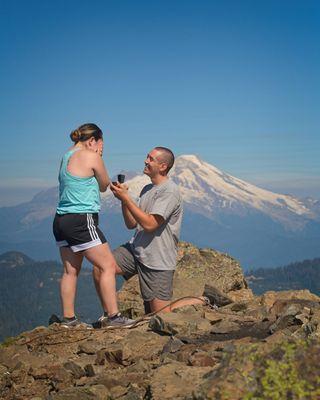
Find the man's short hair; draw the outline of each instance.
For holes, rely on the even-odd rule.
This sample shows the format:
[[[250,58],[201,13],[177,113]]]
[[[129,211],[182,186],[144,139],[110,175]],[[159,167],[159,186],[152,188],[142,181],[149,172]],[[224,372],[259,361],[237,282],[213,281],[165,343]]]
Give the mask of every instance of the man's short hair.
[[[154,148],[161,153],[160,157],[158,157],[158,159],[160,158],[160,161],[167,164],[166,174],[167,173],[168,173],[174,164],[175,158],[175,157],[172,151],[169,149],[165,147],[158,146]]]

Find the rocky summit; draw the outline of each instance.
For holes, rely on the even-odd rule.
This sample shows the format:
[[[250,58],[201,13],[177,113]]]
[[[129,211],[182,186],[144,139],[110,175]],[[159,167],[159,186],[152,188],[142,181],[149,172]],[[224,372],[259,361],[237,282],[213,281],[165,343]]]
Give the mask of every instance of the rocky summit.
[[[118,294],[122,312],[139,319],[140,323],[129,329],[65,329],[54,323],[47,327],[38,327],[15,338],[8,339],[0,345],[0,399],[67,400],[112,399],[143,400],[178,399],[194,400],[217,399],[320,399],[320,298],[306,290],[275,292],[267,292],[260,296],[254,296],[247,284],[238,262],[229,256],[210,249],[199,249],[187,243],[181,243],[179,251],[179,260],[174,282],[174,299],[191,296],[199,297],[205,288],[215,294],[219,308],[204,304],[179,308],[170,313],[161,313],[144,317],[143,304],[140,298],[137,279],[127,282]]]

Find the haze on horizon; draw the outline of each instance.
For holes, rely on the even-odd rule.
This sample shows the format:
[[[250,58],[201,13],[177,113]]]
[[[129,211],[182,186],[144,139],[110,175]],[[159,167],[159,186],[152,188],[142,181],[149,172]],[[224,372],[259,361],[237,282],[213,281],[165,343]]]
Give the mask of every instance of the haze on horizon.
[[[223,3],[216,1],[153,2],[75,1],[17,1],[0,4],[0,42],[2,53],[0,82],[2,95],[0,100],[2,145],[0,150],[1,190],[0,206],[16,204],[29,199],[40,190],[57,185],[57,172],[61,156],[70,144],[68,133],[83,122],[96,122],[105,132],[105,160],[111,176],[122,170],[142,171],[145,154],[155,145],[164,145],[173,149],[177,155],[193,154],[234,176],[275,192],[320,198],[319,124],[320,74],[320,6],[317,1],[263,2],[229,0]]]

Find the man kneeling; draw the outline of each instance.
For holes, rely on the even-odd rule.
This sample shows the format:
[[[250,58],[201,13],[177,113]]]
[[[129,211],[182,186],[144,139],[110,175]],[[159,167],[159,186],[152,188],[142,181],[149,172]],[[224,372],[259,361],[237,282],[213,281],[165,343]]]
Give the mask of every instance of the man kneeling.
[[[132,200],[128,192],[128,187],[124,184],[111,185],[111,189],[115,197],[121,201],[123,218],[128,229],[136,229],[134,236],[129,242],[114,250],[113,254],[117,264],[117,274],[122,274],[126,280],[138,273],[141,293],[145,306],[146,313],[162,310],[170,311],[169,305],[172,297],[173,277],[177,259],[177,252],[182,216],[182,199],[177,185],[167,176],[174,163],[174,156],[171,150],[163,147],[156,147],[147,155],[143,172],[150,177],[152,183],[145,186],[140,193],[138,205]]]

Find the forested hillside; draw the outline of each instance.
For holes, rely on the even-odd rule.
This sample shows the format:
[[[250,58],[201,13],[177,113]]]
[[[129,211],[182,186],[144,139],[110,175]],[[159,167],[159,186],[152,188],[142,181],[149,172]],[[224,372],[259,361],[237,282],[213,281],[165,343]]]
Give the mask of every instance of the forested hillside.
[[[279,291],[281,290],[308,289],[315,294],[320,295],[320,258],[310,260],[306,260],[290,264],[286,266],[268,269],[262,268],[247,272],[246,277],[250,287],[255,294],[261,294],[269,290],[275,290]]]
[[[59,281],[61,276],[62,268],[61,264],[52,261],[42,262],[36,262],[30,259],[21,253],[15,252],[9,252],[0,256],[0,342],[6,337],[16,335],[25,330],[31,329],[39,325],[47,325],[49,317],[53,313],[60,314]],[[101,314],[101,310],[94,287],[90,270],[84,268],[81,272],[79,279],[76,307],[77,313],[85,320],[92,321],[98,318]]]

